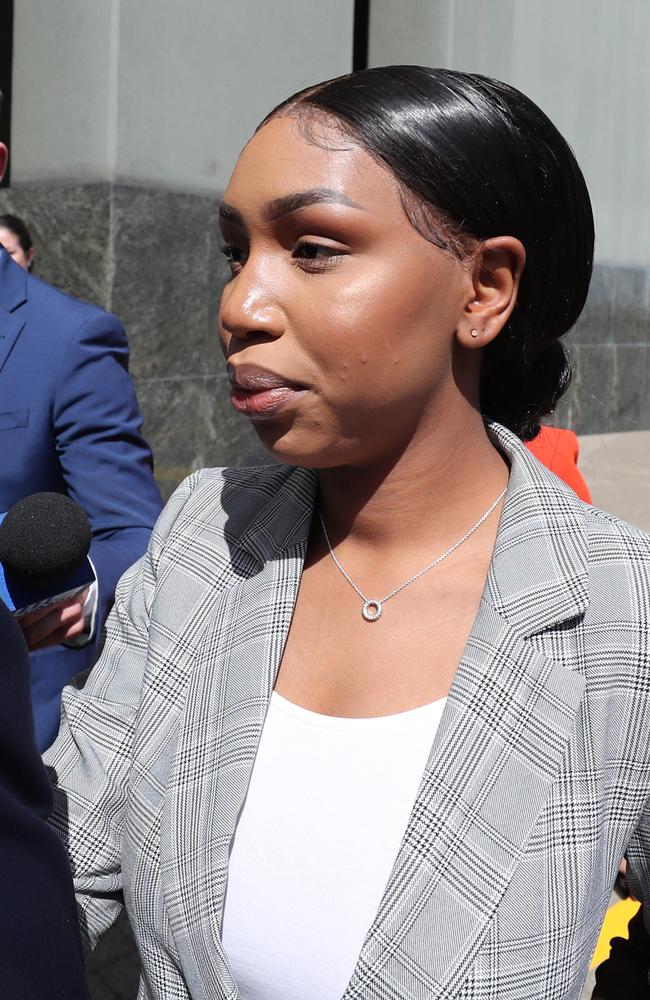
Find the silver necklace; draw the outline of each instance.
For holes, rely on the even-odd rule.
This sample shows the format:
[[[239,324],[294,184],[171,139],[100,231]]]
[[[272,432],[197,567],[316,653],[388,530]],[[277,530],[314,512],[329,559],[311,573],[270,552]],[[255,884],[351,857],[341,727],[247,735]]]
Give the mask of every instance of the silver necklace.
[[[496,508],[505,495],[506,490],[504,490],[478,520],[465,534],[443,553],[400,585],[390,591],[387,595],[380,599],[373,599],[366,596],[355,583],[339,561],[333,549],[320,508],[318,512],[323,532],[329,551],[330,556],[341,573],[363,602],[361,613],[364,619],[369,622],[377,621],[381,617],[384,604],[443,561],[461,546],[489,517]]]

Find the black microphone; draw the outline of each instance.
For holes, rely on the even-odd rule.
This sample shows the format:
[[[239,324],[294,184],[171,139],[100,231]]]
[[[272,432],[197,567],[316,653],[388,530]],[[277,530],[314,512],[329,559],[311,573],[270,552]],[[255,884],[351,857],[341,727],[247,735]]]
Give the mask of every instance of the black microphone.
[[[5,514],[0,516],[0,598],[15,618],[40,609],[61,604],[83,591],[96,579],[88,556],[91,540],[91,528],[87,516],[80,506],[68,496],[52,492],[43,492],[31,495],[18,502]]]

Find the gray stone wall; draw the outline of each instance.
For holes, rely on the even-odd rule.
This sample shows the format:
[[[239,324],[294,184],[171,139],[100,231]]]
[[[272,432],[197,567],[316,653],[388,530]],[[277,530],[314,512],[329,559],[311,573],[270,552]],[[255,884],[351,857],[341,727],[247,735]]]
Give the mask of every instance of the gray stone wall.
[[[226,274],[216,222],[216,197],[107,184],[28,184],[0,192],[0,212],[11,211],[24,217],[33,232],[37,249],[36,274],[70,293],[96,303],[118,314],[127,326],[131,347],[131,367],[145,419],[145,433],[154,450],[157,477],[165,497],[187,473],[202,465],[237,464],[253,446],[256,438],[245,420],[234,413],[229,405],[223,362],[215,329],[217,302]],[[601,265],[596,267],[587,307],[567,341],[576,368],[573,384],[552,420],[581,434],[650,429],[650,269]]]
[[[650,268],[597,265],[595,269],[586,306],[575,328],[568,336],[567,342],[574,366],[574,380],[556,415],[556,421],[583,434],[650,430]]]

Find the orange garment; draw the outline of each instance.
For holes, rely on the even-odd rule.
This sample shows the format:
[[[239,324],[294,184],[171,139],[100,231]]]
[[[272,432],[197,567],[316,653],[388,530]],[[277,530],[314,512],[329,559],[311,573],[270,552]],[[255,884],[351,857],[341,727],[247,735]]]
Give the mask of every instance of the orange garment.
[[[566,429],[560,429],[543,425],[537,437],[525,444],[529,450],[548,468],[571,487],[581,500],[591,503],[591,497],[589,489],[582,475],[577,466],[579,451],[579,443],[576,435],[573,431]]]

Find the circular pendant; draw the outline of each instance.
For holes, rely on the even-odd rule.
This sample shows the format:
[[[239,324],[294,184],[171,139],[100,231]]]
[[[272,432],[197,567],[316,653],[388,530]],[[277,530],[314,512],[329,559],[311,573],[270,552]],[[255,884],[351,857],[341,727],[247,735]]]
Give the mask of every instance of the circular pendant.
[[[371,622],[378,620],[381,616],[383,608],[381,601],[368,599],[364,603],[362,609],[362,615],[365,620]]]

